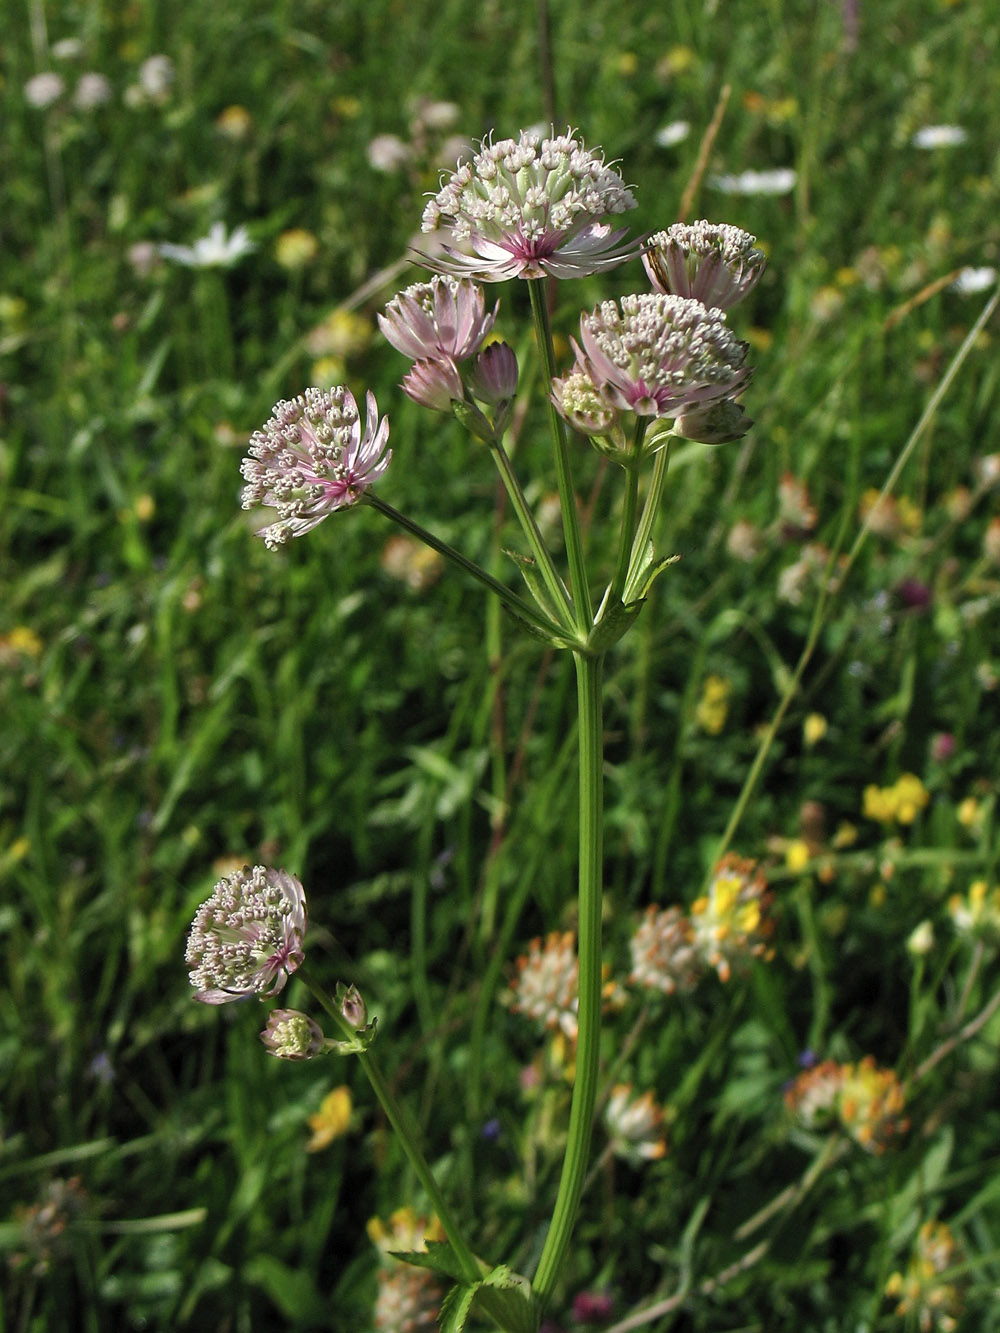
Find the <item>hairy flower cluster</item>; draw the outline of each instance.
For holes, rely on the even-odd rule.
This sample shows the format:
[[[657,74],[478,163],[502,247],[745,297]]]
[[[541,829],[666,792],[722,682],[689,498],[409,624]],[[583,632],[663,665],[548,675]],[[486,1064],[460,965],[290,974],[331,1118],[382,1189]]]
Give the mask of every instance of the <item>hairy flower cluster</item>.
[[[643,264],[656,291],[699,300],[706,306],[727,310],[745,298],[760,278],[766,262],[763,252],[755,247],[756,238],[738,227],[726,224],[714,224],[701,220],[692,224],[678,223],[649,237],[643,248]]]
[[[606,301],[580,319],[581,345],[575,345],[578,371],[585,373],[608,406],[641,416],[675,418],[687,409],[736,396],[746,384],[751,373],[746,364],[747,345],[733,337],[721,310],[709,310],[698,300],[656,293],[624,296],[619,302]]]
[[[703,972],[703,960],[697,949],[692,924],[677,906],[662,909],[650,904],[630,941],[632,963],[631,982],[669,994],[693,990]]]
[[[253,995],[270,996],[278,993],[303,960],[303,942],[307,921],[305,895],[300,881],[288,872],[257,865],[230,873],[217,882],[211,896],[198,910],[189,933],[186,951],[190,982],[197,992],[195,998],[205,1003],[219,1005]]]
[[[376,1217],[367,1224],[368,1235],[379,1251],[378,1289],[373,1322],[378,1333],[414,1333],[418,1330],[435,1328],[444,1292],[432,1271],[400,1264],[392,1256],[397,1253],[412,1253],[425,1250],[428,1241],[444,1241],[444,1232],[437,1218],[423,1219],[410,1207],[395,1210],[386,1223]]]
[[[532,941],[526,954],[515,960],[516,975],[512,988],[511,1009],[536,1020],[548,1029],[559,1029],[568,1037],[575,1040],[578,1029],[578,963],[573,932],[551,932],[543,942],[540,938]]]
[[[909,1127],[903,1114],[905,1099],[902,1086],[892,1069],[878,1067],[870,1055],[857,1063],[839,1064],[831,1059],[803,1072],[789,1085],[784,1094],[786,1106],[807,1128],[817,1128],[834,1119],[865,1151],[881,1154],[891,1140]]]
[[[246,484],[241,495],[244,510],[260,506],[277,509],[278,519],[258,532],[270,550],[313,529],[330,513],[353,505],[385,473],[392,455],[386,448],[389,430],[388,417],[379,422],[374,394],[367,393],[367,422],[363,431],[354,396],[346,388],[336,387],[328,392],[312,387],[291,401],[281,400],[262,429],[253,433],[241,471]]]
[[[480,352],[494,325],[500,303],[487,313],[483,290],[468,277],[459,279],[438,275],[426,283],[414,284],[391,300],[377,322],[389,343],[415,363],[402,381],[403,391],[417,403],[436,411],[451,412],[454,404],[467,402],[466,386],[478,400],[498,409],[493,425],[502,427],[507,406],[517,389],[517,363],[513,351],[504,343],[493,343]],[[465,380],[459,366],[477,357]]]
[[[612,1088],[605,1111],[605,1122],[609,1131],[612,1148],[615,1154],[633,1163],[661,1158],[667,1153],[667,1144],[663,1130],[664,1112],[649,1090],[638,1096],[631,1085],[622,1084]]]
[[[516,140],[483,141],[472,162],[460,166],[423,210],[422,230],[427,233],[446,228],[455,244],[471,248],[470,254],[450,243],[443,246],[447,259],[434,261],[434,266],[458,276],[470,276],[485,281],[540,277],[572,278],[612,268],[634,254],[636,245],[623,243],[627,229],[616,230],[602,220],[635,207],[635,199],[617,171],[606,164],[601,153],[587,149],[571,133],[544,139],[536,132],[522,131]]]
[[[902,1317],[913,1316],[921,1333],[952,1333],[964,1309],[963,1293],[956,1281],[942,1281],[942,1274],[958,1266],[964,1257],[949,1227],[943,1222],[931,1220],[921,1225],[905,1272],[895,1271],[887,1281],[885,1292],[887,1296],[898,1300],[894,1313]]]
[[[753,862],[728,853],[718,864],[706,894],[692,904],[691,917],[696,944],[708,964],[714,967],[723,981],[729,980],[733,966],[753,957],[770,957],[768,941],[774,927],[769,912],[772,896],[766,887],[766,881]]]

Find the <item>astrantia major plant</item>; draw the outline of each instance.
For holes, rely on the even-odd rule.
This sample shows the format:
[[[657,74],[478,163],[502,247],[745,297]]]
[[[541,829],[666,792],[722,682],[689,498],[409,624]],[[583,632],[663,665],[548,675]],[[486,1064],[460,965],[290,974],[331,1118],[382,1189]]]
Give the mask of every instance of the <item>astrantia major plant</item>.
[[[501,580],[386,500],[389,424],[368,392],[365,425],[349,388],[311,389],[278,404],[265,426],[253,435],[243,467],[243,506],[269,514],[258,533],[274,551],[339,510],[373,508],[478,582],[538,639],[572,656],[576,668],[579,819],[577,933],[552,931],[520,964],[512,1006],[572,1041],[575,1073],[559,1184],[532,1279],[481,1263],[424,1155],[416,1128],[391,1092],[370,1048],[376,1031],[354,987],[327,994],[304,967],[305,900],[295,877],[262,867],[225,878],[198,914],[187,951],[193,985],[207,1002],[276,994],[294,970],[326,1015],[329,1038],[314,1017],[285,1008],[273,1012],[261,1037],[269,1053],[299,1061],[335,1051],[356,1053],[427,1194],[446,1239],[436,1256],[419,1260],[458,1284],[441,1308],[449,1329],[459,1331],[473,1308],[513,1333],[534,1333],[557,1287],[589,1165],[597,1096],[601,1015],[607,995],[602,975],[603,757],[603,677],[605,657],[638,617],[650,585],[673,561],[655,553],[654,536],[674,438],[718,443],[741,437],[750,424],[738,399],[750,379],[746,347],[730,330],[726,312],[748,293],[760,276],[764,258],[745,231],[706,223],[671,227],[642,244],[615,223],[636,201],[617,170],[570,133],[483,141],[477,154],[444,181],[424,212],[424,231],[440,233],[442,259],[426,261],[437,272],[391,299],[379,322],[388,341],[412,363],[401,379],[406,395],[434,412],[453,414],[494,460],[525,542],[514,557],[525,586]],[[702,964],[698,948],[723,976],[737,956],[764,953],[766,894],[743,863],[717,875],[691,920],[652,909],[632,950],[636,982],[668,995],[694,986]],[[547,539],[504,441],[521,378],[514,350],[493,337],[499,304],[490,309],[480,283],[510,280],[528,282],[560,499],[561,543]],[[606,272],[641,254],[653,286],[581,313],[574,364],[557,375],[544,283]],[[575,455],[588,441],[616,460],[623,472],[622,503],[603,542],[592,532],[585,558],[574,479]],[[653,1160],[666,1149],[655,1100],[620,1085],[607,1104],[615,1141],[637,1160]],[[608,570],[593,567],[601,550],[609,552]]]

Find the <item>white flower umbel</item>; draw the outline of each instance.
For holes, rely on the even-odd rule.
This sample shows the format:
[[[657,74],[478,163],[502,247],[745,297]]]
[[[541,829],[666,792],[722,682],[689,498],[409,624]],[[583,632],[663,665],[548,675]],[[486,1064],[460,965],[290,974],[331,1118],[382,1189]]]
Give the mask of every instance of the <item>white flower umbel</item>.
[[[490,282],[512,278],[537,279],[547,274],[559,278],[577,277],[615,267],[635,253],[635,244],[624,243],[627,229],[614,230],[604,219],[635,207],[635,199],[617,171],[605,164],[602,156],[568,134],[544,139],[535,131],[522,131],[517,140],[483,141],[472,162],[459,167],[425,208],[422,225],[423,232],[448,231],[451,240],[442,247],[447,257],[429,262],[437,270]]]
[[[720,309],[709,310],[698,300],[660,294],[623,296],[618,304],[608,300],[580,319],[582,349],[577,347],[577,361],[604,398],[614,406],[640,416],[675,417],[689,407],[735,396],[749,379],[750,369],[744,365],[748,346],[733,336]]]
[[[217,267],[230,268],[242,258],[256,249],[255,243],[251,241],[245,227],[239,226],[227,237],[225,225],[219,221],[211,226],[208,236],[198,239],[191,247],[166,243],[159,244],[158,249],[161,256],[183,266],[201,269]]]
[[[217,1006],[254,995],[275,996],[303,961],[303,942],[307,921],[305,895],[299,879],[283,870],[247,866],[218,880],[210,898],[199,908],[189,934],[185,958],[188,965],[190,981],[197,991],[196,1000]]]
[[[911,139],[911,146],[924,150],[934,150],[940,148],[958,146],[966,142],[968,136],[967,132],[963,127],[956,125],[929,125],[920,128],[913,135]]]
[[[371,391],[366,395],[367,421],[363,431],[355,397],[344,386],[327,391],[312,387],[291,401],[280,400],[262,429],[253,433],[241,470],[246,484],[242,493],[242,508],[267,507],[277,509],[277,520],[258,532],[270,550],[313,529],[330,513],[354,505],[384,473],[392,456],[386,448],[389,431],[388,417],[379,421],[376,401]]]
[[[714,224],[701,220],[691,224],[677,223],[649,237],[643,248],[643,264],[656,291],[700,300],[705,306],[727,310],[744,298],[759,280],[766,262],[763,252],[755,247],[755,237],[740,228],[726,224]]]

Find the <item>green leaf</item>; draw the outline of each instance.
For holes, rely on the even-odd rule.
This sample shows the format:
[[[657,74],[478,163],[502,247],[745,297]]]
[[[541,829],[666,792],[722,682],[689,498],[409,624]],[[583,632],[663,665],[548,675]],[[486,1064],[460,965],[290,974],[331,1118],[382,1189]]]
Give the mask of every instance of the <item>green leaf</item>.
[[[551,596],[543,581],[537,573],[537,566],[534,559],[506,548],[504,553],[516,563],[535,602],[544,615],[558,624],[561,618],[560,609],[554,606]],[[529,627],[540,637],[548,637],[536,627]],[[508,608],[515,616],[517,611]]]
[[[645,598],[656,578],[667,568],[680,561],[680,555],[676,554],[655,559],[653,543],[649,542],[639,558],[634,561],[627,578],[624,595],[626,606]]]
[[[317,1289],[308,1273],[300,1269],[293,1269],[273,1256],[259,1253],[243,1266],[243,1274],[247,1281],[263,1290],[286,1319],[297,1324],[320,1322],[328,1312],[326,1300]]]
[[[440,1333],[460,1333],[464,1330],[476,1295],[478,1284],[471,1286],[455,1286],[444,1299],[438,1316]]]
[[[497,1325],[508,1333],[537,1333],[539,1316],[528,1280],[505,1265],[499,1265],[487,1275],[474,1291],[475,1306],[494,1320]]]
[[[467,1278],[459,1260],[448,1241],[428,1241],[426,1250],[415,1252],[391,1252],[394,1257],[414,1266],[430,1270],[455,1281],[462,1282]]]

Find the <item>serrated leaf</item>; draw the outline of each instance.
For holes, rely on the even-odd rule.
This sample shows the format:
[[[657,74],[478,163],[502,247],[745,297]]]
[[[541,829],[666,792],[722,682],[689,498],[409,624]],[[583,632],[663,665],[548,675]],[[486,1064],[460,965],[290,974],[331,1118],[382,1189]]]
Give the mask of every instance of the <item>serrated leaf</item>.
[[[487,1275],[474,1291],[474,1302],[477,1309],[481,1310],[508,1333],[536,1333],[539,1318],[529,1281],[505,1265],[499,1265]]]
[[[535,602],[546,616],[558,624],[560,620],[560,611],[554,605],[548,589],[538,574],[536,562],[532,558],[505,548],[505,553],[516,563]]]
[[[391,1252],[394,1257],[414,1266],[430,1270],[455,1281],[462,1282],[466,1280],[466,1275],[459,1260],[448,1241],[428,1241],[426,1250],[415,1252]]]
[[[478,1284],[470,1286],[461,1285],[452,1288],[443,1301],[438,1316],[440,1333],[463,1333],[478,1289]]]
[[[639,559],[635,560],[627,578],[625,592],[626,605],[645,598],[656,578],[668,567],[678,562],[681,557],[677,554],[656,559],[652,542],[648,542]]]

